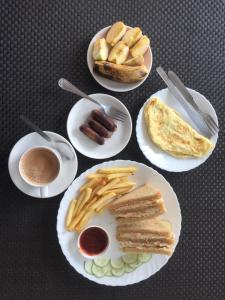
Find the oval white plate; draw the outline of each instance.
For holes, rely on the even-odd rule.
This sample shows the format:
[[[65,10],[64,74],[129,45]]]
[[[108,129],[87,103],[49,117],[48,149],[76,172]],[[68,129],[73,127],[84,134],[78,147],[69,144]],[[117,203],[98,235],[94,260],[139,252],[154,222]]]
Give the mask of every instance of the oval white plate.
[[[111,138],[105,140],[105,145],[99,145],[90,139],[80,131],[79,127],[85,122],[93,109],[99,109],[98,105],[95,104],[88,100],[83,98],[76,103],[72,108],[69,114],[67,121],[67,130],[69,138],[74,147],[81,153],[86,156],[91,158],[98,159],[104,159],[109,158],[117,154],[123,150],[128,143],[130,139],[132,131],[132,122],[129,111],[127,109],[124,104],[114,97],[106,94],[94,94],[89,95],[99,102],[105,104],[110,104],[128,115],[124,123],[114,120],[117,125],[117,130],[112,134]]]
[[[140,111],[137,119],[136,130],[136,134],[138,143],[141,150],[145,156],[151,163],[160,168],[168,171],[175,172],[180,172],[187,171],[193,169],[197,167],[207,160],[212,153],[213,149],[205,156],[201,158],[176,158],[163,151],[152,142],[148,135],[144,120],[143,110],[147,102],[151,100],[151,98],[157,97],[163,102],[180,113],[185,121],[186,121],[194,127],[195,127],[192,121],[184,109],[169,91],[167,88],[159,91],[151,96],[144,104]],[[202,109],[204,111],[210,113],[218,125],[218,121],[216,113],[214,109],[208,100],[204,96],[197,92],[191,89],[188,89],[190,93],[194,96],[197,103]],[[218,133],[211,138],[212,142],[216,145],[218,136]]]
[[[87,61],[88,67],[92,75],[97,82],[104,87],[110,90],[120,92],[124,92],[132,90],[138,87],[139,86],[146,80],[150,73],[152,66],[152,62],[153,60],[151,48],[149,47],[147,51],[144,56],[144,63],[148,70],[148,73],[143,80],[135,83],[122,83],[107,79],[93,71],[94,61],[92,56],[93,46],[96,40],[105,37],[107,32],[111,26],[108,26],[99,31],[93,38],[90,43],[88,48],[87,55]],[[127,26],[127,28],[132,28],[129,26]]]
[[[8,165],[9,173],[11,178],[16,187],[26,194],[33,197],[41,198],[40,189],[36,187],[32,187],[23,180],[19,173],[19,161],[22,154],[30,148],[36,146],[49,146],[49,143],[43,139],[40,135],[35,132],[33,132],[21,138],[13,147],[9,156]],[[77,157],[75,151],[72,146],[65,138],[58,134],[52,132],[44,131],[54,139],[59,141],[63,141],[67,143],[70,147],[75,156],[75,160],[67,161],[63,160],[62,165],[62,170],[59,176],[53,183],[49,184],[48,189],[48,196],[45,198],[49,198],[57,195],[65,191],[74,179],[76,175],[78,166]]]
[[[154,254],[151,260],[139,267],[131,273],[127,273],[120,277],[108,277],[98,278],[92,275],[87,274],[84,269],[84,262],[86,260],[79,252],[77,248],[77,242],[78,234],[76,233],[66,231],[65,224],[65,219],[70,201],[77,194],[80,187],[85,181],[87,174],[95,172],[96,170],[100,168],[124,166],[134,166],[138,167],[138,171],[132,178],[137,184],[137,186],[148,182],[161,191],[168,211],[162,217],[162,218],[171,222],[175,236],[175,241],[174,250],[178,242],[181,228],[181,216],[180,207],[175,193],[170,185],[163,176],[151,168],[143,164],[134,161],[124,160],[117,160],[103,163],[95,166],[80,175],[67,190],[60,204],[57,219],[57,230],[59,243],[66,258],[73,268],[79,273],[85,277],[100,284],[115,286],[123,286],[136,283],[148,278],[160,270],[168,261],[169,257],[164,255]],[[101,214],[94,216],[87,226],[92,225],[99,225],[106,229],[110,236],[110,246],[105,256],[115,258],[122,255],[117,241],[115,237],[115,222],[113,216],[106,210]]]

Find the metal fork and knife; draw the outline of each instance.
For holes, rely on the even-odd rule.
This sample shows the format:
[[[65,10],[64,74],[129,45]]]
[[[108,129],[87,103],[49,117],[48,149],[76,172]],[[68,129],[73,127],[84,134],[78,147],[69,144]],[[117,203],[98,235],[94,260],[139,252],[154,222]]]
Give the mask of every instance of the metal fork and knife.
[[[167,86],[172,95],[176,98],[185,110],[198,129],[206,136],[210,137],[218,133],[219,129],[217,124],[211,115],[203,111],[202,110],[197,103],[194,98],[177,75],[173,71],[169,71],[167,76],[166,72],[165,72],[162,67],[158,67],[156,70]]]

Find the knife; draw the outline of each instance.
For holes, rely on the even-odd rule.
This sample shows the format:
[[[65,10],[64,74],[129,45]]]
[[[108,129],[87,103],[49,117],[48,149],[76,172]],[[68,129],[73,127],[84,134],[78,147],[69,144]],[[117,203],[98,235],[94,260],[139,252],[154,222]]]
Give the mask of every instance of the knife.
[[[198,130],[202,132],[202,134],[208,137],[211,137],[208,128],[203,120],[199,118],[199,116],[197,112],[187,103],[185,99],[180,93],[169,78],[166,73],[162,67],[157,67],[159,68],[156,68],[157,71],[160,76],[166,84],[168,88],[171,93],[178,101],[185,110],[192,121],[198,129]]]
[[[178,76],[172,71],[169,71],[168,74],[169,79],[170,79],[175,86],[182,95],[184,98],[193,108],[199,115],[200,118],[205,122],[206,126],[208,126],[210,128],[208,125],[208,121],[209,122],[214,125],[213,126],[213,127],[218,130],[218,127],[215,121],[210,114],[209,114],[203,112],[196,102],[195,102],[194,98],[190,93]],[[210,120],[206,119],[209,118]],[[206,115],[206,114],[207,114],[207,118]]]

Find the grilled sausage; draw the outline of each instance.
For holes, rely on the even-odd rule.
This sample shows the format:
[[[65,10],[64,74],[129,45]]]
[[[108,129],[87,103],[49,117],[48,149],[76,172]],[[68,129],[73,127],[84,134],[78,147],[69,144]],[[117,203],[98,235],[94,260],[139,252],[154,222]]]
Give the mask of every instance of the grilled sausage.
[[[87,125],[84,124],[80,126],[80,131],[82,132],[92,140],[98,144],[101,145],[103,145],[105,141],[103,137],[101,137],[98,133],[93,130]]]
[[[117,126],[111,117],[108,116],[101,111],[99,110],[93,110],[91,114],[92,118],[96,121],[97,121],[110,131],[115,131],[117,127]]]
[[[107,138],[111,137],[112,133],[113,132],[110,132],[102,125],[98,122],[92,119],[91,118],[88,122],[88,125],[102,137]]]

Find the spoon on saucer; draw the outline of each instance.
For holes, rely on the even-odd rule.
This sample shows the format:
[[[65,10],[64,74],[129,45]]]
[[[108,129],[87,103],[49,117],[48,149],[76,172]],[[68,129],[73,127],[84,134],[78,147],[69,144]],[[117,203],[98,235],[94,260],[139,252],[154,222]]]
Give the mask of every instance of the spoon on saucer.
[[[26,117],[24,115],[20,115],[20,119],[33,130],[36,132],[43,138],[50,143],[52,147],[58,151],[62,157],[63,157],[67,160],[74,160],[75,156],[73,152],[71,150],[71,146],[66,143],[67,142],[53,140],[50,136],[41,130],[37,125],[32,122]]]

